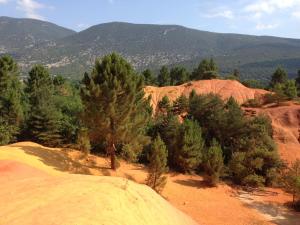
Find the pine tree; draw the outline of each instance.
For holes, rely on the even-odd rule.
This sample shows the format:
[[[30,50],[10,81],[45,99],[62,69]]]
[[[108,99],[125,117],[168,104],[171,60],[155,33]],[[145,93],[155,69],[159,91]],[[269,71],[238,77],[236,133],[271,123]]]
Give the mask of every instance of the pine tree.
[[[195,69],[194,70],[192,74],[192,79],[197,80],[202,80],[213,79],[218,77],[218,68],[214,60],[212,58],[209,60],[205,59],[201,61],[197,68]]]
[[[300,96],[300,70],[298,70],[298,75],[296,79],[297,90],[298,92],[298,96]]]
[[[33,140],[38,142],[44,144],[52,146],[57,146],[61,141],[60,131],[61,125],[60,123],[61,117],[60,113],[54,104],[54,92],[52,80],[47,69],[40,65],[35,65],[29,73],[29,78],[28,78],[26,91],[29,97],[30,107],[30,113],[28,121],[28,128],[29,135]]]
[[[176,160],[176,164],[178,165],[179,169],[183,171],[184,172],[189,172],[196,168],[201,163],[203,150],[204,148],[204,141],[202,138],[202,133],[201,129],[199,125],[196,121],[186,119],[182,125],[181,126],[179,140],[178,140],[180,144],[179,143],[180,148],[177,153]]]
[[[204,155],[204,167],[207,177],[208,181],[210,185],[215,186],[218,184],[219,180],[219,178],[223,169],[223,164],[224,166],[222,151],[221,147],[216,141],[214,139],[211,145],[208,149],[206,153]]]
[[[238,69],[234,69],[233,74],[233,76],[237,79],[235,80],[240,80],[240,71]]]
[[[83,121],[88,129],[90,138],[93,143],[105,143],[107,153],[111,159],[111,168],[116,170],[116,146],[120,145],[131,144],[135,142],[143,143],[147,143],[147,138],[144,134],[145,130],[145,126],[150,116],[148,109],[149,100],[144,99],[143,85],[143,81],[142,77],[136,74],[130,64],[117,54],[113,53],[104,57],[101,61],[97,60],[91,75],[85,74],[81,91],[81,96],[84,106]],[[132,149],[132,151],[139,151],[142,149]],[[138,146],[143,146],[135,144],[132,146]]]
[[[157,107],[158,111],[157,113],[162,113],[166,114],[166,113],[170,112],[171,108],[171,103],[168,97],[169,96],[164,96],[158,103]]]
[[[226,103],[225,108],[225,113],[222,119],[224,120],[219,123],[223,125],[220,128],[221,133],[219,137],[223,145],[223,149],[225,160],[228,161],[231,157],[233,153],[233,152],[241,150],[243,147],[240,142],[244,141],[241,137],[244,131],[246,122],[244,117],[244,113],[242,109],[240,107],[237,101],[232,97],[230,97]]]
[[[287,99],[293,99],[297,97],[297,86],[295,80],[287,80],[284,84],[284,90],[283,90],[285,95],[289,98]]]
[[[19,71],[17,65],[11,57],[6,55],[0,58],[0,144],[6,144],[15,140],[16,136],[19,132],[21,124],[24,118],[22,103],[22,95],[23,93],[21,84],[19,80]]]
[[[158,84],[160,87],[165,86],[169,86],[171,83],[171,79],[169,71],[167,67],[165,66],[163,66],[160,70],[160,71],[157,78],[158,82]]]
[[[175,67],[173,68],[172,68],[170,72],[171,82],[172,85],[179,85],[184,83],[188,81],[189,79],[189,74],[185,67]]]
[[[184,114],[182,113],[187,113],[189,109],[189,100],[186,96],[182,95],[180,96],[174,101],[172,109],[173,113],[179,115]]]
[[[293,201],[293,205],[295,205],[298,196],[300,202],[300,160],[298,159],[290,165],[290,167],[288,167],[286,171],[283,172],[282,177],[282,184],[283,186],[287,191],[292,193]]]
[[[160,136],[157,136],[153,142],[151,146],[151,148],[149,158],[148,173],[149,173],[146,181],[147,185],[148,185],[156,191],[159,192],[162,190],[166,183],[166,178],[167,177],[162,175],[168,171],[167,164],[167,150],[165,145]]]
[[[144,78],[144,81],[145,85],[155,85],[156,83],[156,81],[154,76],[151,70],[150,69],[146,69],[142,74]]]
[[[288,76],[286,72],[283,68],[279,67],[278,67],[272,76],[270,84],[270,87],[274,88],[276,84],[283,84],[288,80]]]
[[[90,152],[91,147],[89,138],[87,129],[83,129],[83,128],[79,130],[77,136],[77,140],[76,140],[79,150],[80,150],[86,154],[87,156]]]
[[[80,91],[78,85],[73,81],[67,80],[59,76],[56,76],[53,81],[54,87],[54,101],[55,107],[60,114],[61,119],[60,121],[61,127],[60,131],[62,142],[67,144],[71,143],[75,143],[77,138],[77,132],[80,131],[81,122],[78,118],[82,110],[82,104],[80,96]]]

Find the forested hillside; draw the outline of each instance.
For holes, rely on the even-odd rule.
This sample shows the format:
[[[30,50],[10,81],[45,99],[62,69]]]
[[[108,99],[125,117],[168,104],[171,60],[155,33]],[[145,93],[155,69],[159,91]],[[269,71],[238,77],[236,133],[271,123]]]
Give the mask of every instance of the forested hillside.
[[[33,64],[40,63],[44,64],[54,73],[79,79],[83,72],[91,68],[95,61],[95,57],[101,57],[114,51],[120,54],[133,64],[136,69],[140,71],[146,68],[157,70],[163,65],[167,66],[181,64],[190,69],[194,67],[204,58],[214,57],[220,68],[220,74],[225,75],[230,73],[235,69],[240,70],[242,78],[254,78],[268,81],[276,67],[281,66],[285,67],[291,77],[295,76],[300,63],[300,40],[294,39],[260,36],[256,36],[233,34],[223,34],[197,30],[175,25],[161,25],[135,24],[116,22],[96,25],[77,33],[50,23],[34,20],[0,17],[0,52],[13,55],[21,63],[23,74],[27,73]]]

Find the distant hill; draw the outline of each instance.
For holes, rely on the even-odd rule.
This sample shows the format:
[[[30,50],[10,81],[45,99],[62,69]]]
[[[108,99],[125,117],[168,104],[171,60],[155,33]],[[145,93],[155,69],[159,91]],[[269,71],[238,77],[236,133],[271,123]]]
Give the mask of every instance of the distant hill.
[[[13,55],[22,56],[22,54],[26,54],[30,49],[35,48],[45,43],[65,37],[75,33],[75,31],[70,30],[51,23],[33,19],[21,19],[6,17],[0,17],[0,54],[9,53]]]
[[[233,34],[225,34],[202,31],[197,30],[175,25],[159,25],[135,24],[115,22],[93,26],[83,31],[77,33],[69,30],[61,30],[56,34],[48,37],[49,41],[37,44],[29,48],[24,48],[14,52],[22,64],[24,71],[28,70],[32,64],[37,62],[45,64],[55,73],[60,73],[66,76],[78,77],[92,66],[96,57],[100,57],[113,51],[120,53],[125,57],[139,70],[149,67],[153,69],[157,69],[163,65],[170,65],[181,64],[191,68],[195,67],[201,59],[208,57],[212,57],[216,59],[219,65],[222,74],[227,74],[231,72],[236,68],[240,70],[243,78],[249,78],[268,79],[277,66],[281,65],[287,68],[291,76],[295,75],[300,66],[300,40],[296,39],[281,38],[264,36],[257,36]],[[34,22],[43,24],[44,22],[34,20]],[[26,41],[29,37],[27,33],[27,38],[22,38]],[[18,29],[13,26],[11,30]],[[1,35],[6,35],[0,30]],[[19,38],[24,34],[18,34]]]

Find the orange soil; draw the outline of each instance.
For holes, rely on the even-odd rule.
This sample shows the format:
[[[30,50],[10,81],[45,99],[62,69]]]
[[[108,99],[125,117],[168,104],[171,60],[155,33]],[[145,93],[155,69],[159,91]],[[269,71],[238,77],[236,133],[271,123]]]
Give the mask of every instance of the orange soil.
[[[135,183],[125,178],[104,176],[90,176],[78,174],[69,174],[66,172],[87,173],[89,167],[76,162],[70,157],[73,155],[79,155],[82,160],[82,155],[77,152],[68,154],[67,152],[57,149],[52,149],[39,146],[33,143],[28,142],[10,146],[0,146],[0,224],[15,225],[100,225],[120,225],[127,224],[138,225],[142,224],[147,225],[154,225],[158,224],[167,225],[196,225],[196,222],[170,204],[160,196],[147,186]],[[97,165],[92,166],[95,169]]]
[[[171,101],[176,100],[182,94],[186,96],[190,94],[192,90],[195,90],[197,94],[205,94],[212,93],[220,95],[223,99],[227,99],[232,96],[240,103],[243,103],[249,99],[259,98],[269,92],[261,89],[253,89],[246,87],[238,81],[232,80],[221,80],[215,79],[213,80],[205,80],[195,81],[177,86],[158,87],[148,86],[144,89],[146,96],[151,95],[151,104],[155,112],[158,103],[164,96],[168,96]]]
[[[146,97],[151,95],[151,104],[155,112],[158,103],[164,96],[168,96],[171,101],[176,100],[181,94],[188,96],[192,90],[195,90],[197,94],[203,94],[212,93],[220,95],[223,99],[227,99],[231,96],[235,98],[240,104],[250,99],[260,98],[265,94],[270,92],[260,89],[252,89],[246,87],[237,81],[229,80],[214,80],[205,80],[195,81],[177,86],[157,87],[149,86],[145,88]],[[261,109],[253,108],[246,108],[246,110],[254,111],[254,114],[263,113],[267,115],[271,118],[274,132],[274,139],[278,146],[279,152],[282,158],[288,162],[294,161],[296,159],[300,159],[300,106],[291,102],[287,102],[285,106],[267,107]]]
[[[271,118],[272,122],[273,132],[274,132],[273,137],[277,144],[281,158],[288,162],[294,161],[296,159],[300,159],[300,105],[291,102],[287,102],[282,106],[271,107],[258,109],[250,108],[246,110],[251,110],[257,114],[261,113],[267,115]]]
[[[23,142],[8,146],[0,147],[0,175],[0,199],[8,204],[0,205],[0,212],[9,215],[5,221],[2,216],[2,224],[23,224],[44,224],[40,221],[46,221],[51,217],[49,221],[53,224],[74,224],[71,215],[76,215],[81,218],[76,224],[92,224],[89,219],[93,217],[93,221],[99,221],[109,214],[109,209],[103,207],[96,199],[105,199],[105,195],[97,193],[102,192],[106,193],[106,189],[113,189],[110,184],[127,187],[128,183],[125,178],[141,183],[145,181],[147,173],[143,165],[131,164],[121,161],[121,166],[116,172],[108,169],[109,162],[103,158],[90,155],[86,159],[80,151],[48,148],[29,142]],[[170,203],[190,216],[200,224],[229,225],[275,224],[263,216],[258,210],[246,204],[238,198],[238,190],[223,183],[216,188],[208,188],[201,176],[194,175],[172,174],[168,174],[168,182],[162,194]],[[173,210],[163,203],[152,193],[146,194],[140,189],[144,189],[148,192],[148,188],[142,186],[136,190],[135,184],[130,181],[129,185],[134,193],[138,191],[142,195],[148,200],[154,198],[156,203],[151,202],[148,206],[159,204],[150,208],[158,209],[150,212],[163,214],[174,217]],[[91,176],[73,175],[66,173],[72,173],[98,175],[124,177],[120,180],[107,180]],[[17,175],[23,171],[27,172],[27,178],[6,179],[3,174]],[[145,220],[152,221],[153,214],[146,214]],[[180,221],[181,214],[176,212],[176,220]],[[140,209],[137,218],[145,212]],[[119,198],[125,194],[120,193],[117,191]],[[169,224],[156,222],[151,224]],[[106,212],[100,214],[101,209]],[[133,213],[126,210],[127,214]],[[133,207],[129,203],[127,207]],[[142,203],[139,207],[145,207]],[[133,222],[126,224],[137,224]],[[39,215],[32,217],[29,215]],[[129,220],[126,216],[121,216]],[[109,204],[109,207],[115,206]],[[66,221],[71,223],[62,223]],[[105,189],[101,188],[102,184]],[[140,221],[141,224],[146,224]]]

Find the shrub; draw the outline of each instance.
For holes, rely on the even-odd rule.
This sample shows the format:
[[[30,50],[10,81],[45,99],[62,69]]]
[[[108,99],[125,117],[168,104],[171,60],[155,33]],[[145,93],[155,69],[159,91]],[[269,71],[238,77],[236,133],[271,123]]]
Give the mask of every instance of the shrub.
[[[89,137],[88,132],[86,129],[81,129],[78,133],[77,137],[77,141],[76,142],[79,149],[79,150],[83,151],[87,156],[90,152],[91,146]]]
[[[208,183],[212,186],[217,186],[221,174],[223,169],[224,164],[223,163],[223,158],[221,146],[214,140],[213,140],[212,144],[208,149],[206,153],[205,151],[204,158],[204,168],[207,178]]]
[[[201,129],[199,125],[196,121],[186,119],[180,128],[180,133],[178,137],[178,148],[179,148],[177,152],[175,164],[181,171],[185,172],[189,172],[198,167],[202,159],[203,150],[204,146],[204,141],[202,138],[202,133]]]
[[[156,191],[159,192],[162,190],[166,183],[166,176],[163,176],[164,173],[168,171],[167,164],[167,150],[165,145],[160,136],[157,136],[153,142],[151,146],[151,149],[149,157],[148,174],[147,180],[146,181],[147,185],[148,185]]]
[[[259,99],[255,98],[254,99],[250,99],[246,101],[246,102],[242,105],[246,107],[250,107],[257,108],[262,106],[262,103]]]
[[[248,186],[257,187],[267,185],[271,185],[277,177],[278,171],[281,165],[281,162],[278,155],[277,155],[276,151],[270,151],[263,149],[259,149],[246,152],[238,152],[234,153],[232,158],[229,164],[229,171],[231,175],[236,183]]]
[[[293,198],[293,202],[292,203],[293,207],[298,208],[300,205],[300,161],[298,158],[295,162],[290,165],[291,166],[284,170],[283,169],[281,180],[282,181],[281,183],[284,188],[289,192],[291,193]]]

